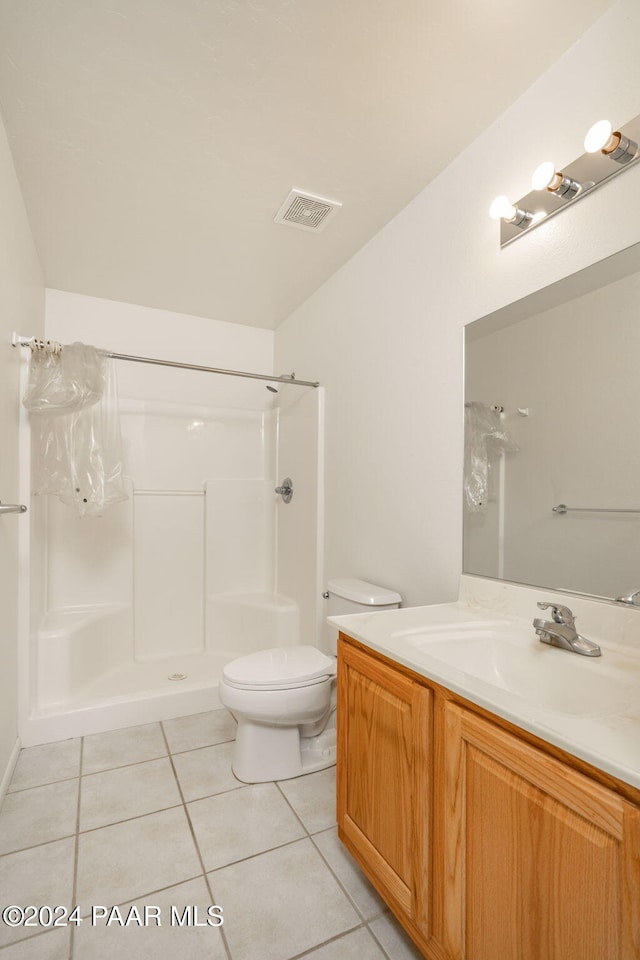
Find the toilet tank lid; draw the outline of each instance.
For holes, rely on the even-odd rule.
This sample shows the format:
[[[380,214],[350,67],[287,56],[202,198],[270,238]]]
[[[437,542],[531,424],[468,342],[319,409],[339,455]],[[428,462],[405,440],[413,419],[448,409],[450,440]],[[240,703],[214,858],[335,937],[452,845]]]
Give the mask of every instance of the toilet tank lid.
[[[330,579],[327,589],[329,593],[348,600],[366,605],[379,606],[401,603],[402,599],[401,595],[395,592],[359,579],[348,578]]]
[[[286,682],[293,684],[303,683],[335,674],[335,661],[313,646],[300,645],[261,650],[233,660],[223,668],[223,677],[232,684],[249,685],[253,688],[269,688],[275,685],[282,685]]]

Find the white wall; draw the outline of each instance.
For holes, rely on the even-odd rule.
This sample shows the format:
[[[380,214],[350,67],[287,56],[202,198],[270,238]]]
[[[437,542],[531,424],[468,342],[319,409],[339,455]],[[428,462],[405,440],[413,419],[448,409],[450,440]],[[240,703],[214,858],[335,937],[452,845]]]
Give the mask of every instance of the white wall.
[[[82,341],[115,352],[221,368],[263,373],[273,372],[273,332],[266,330],[163,310],[48,289],[46,293],[46,337],[64,342]],[[233,378],[208,375],[120,361],[118,368],[118,383],[121,396],[142,400],[159,399],[215,405],[218,396],[224,396],[224,402],[233,404],[234,383],[239,386],[238,405],[244,405],[248,383]],[[257,381],[253,383],[258,396],[264,397],[264,385]]]
[[[580,155],[585,131],[602,116],[622,125],[640,112],[640,59],[636,52],[640,29],[640,4],[635,0],[620,0],[593,28],[378,235],[279,327],[276,336],[276,368],[295,369],[298,377],[319,379],[326,387],[326,492],[325,577],[358,576],[401,591],[408,604],[446,601],[455,597],[461,568],[462,412],[462,329],[465,324],[639,240],[640,164],[502,251],[498,244],[498,226],[486,215],[491,201],[500,192],[516,199],[529,192],[531,171],[544,159],[553,159],[559,167]]]
[[[3,124],[0,118],[0,271],[0,448],[0,500],[6,503],[19,502],[18,452],[18,428],[20,351],[11,346],[11,332],[25,329],[38,336],[42,335],[44,320],[44,292],[42,274],[20,193]],[[19,574],[18,543],[19,525],[29,521],[27,517],[8,515],[0,520],[0,796],[4,777],[15,750],[17,738],[17,654],[18,582]]]

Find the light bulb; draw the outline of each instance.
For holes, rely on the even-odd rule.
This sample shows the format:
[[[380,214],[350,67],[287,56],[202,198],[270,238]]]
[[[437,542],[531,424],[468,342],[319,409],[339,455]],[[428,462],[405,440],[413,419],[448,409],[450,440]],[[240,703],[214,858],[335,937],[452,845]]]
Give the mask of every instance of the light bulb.
[[[612,131],[612,124],[606,120],[601,120],[594,124],[588,132],[584,142],[585,151],[592,153],[600,151],[603,155],[621,165],[627,164],[638,157],[638,144],[627,135],[619,131]]]
[[[490,217],[495,220],[503,219],[508,220],[512,220],[516,214],[516,208],[510,202],[507,196],[501,195],[494,199],[490,207],[489,212]]]
[[[533,189],[539,191],[548,188],[552,190],[557,188],[560,184],[563,178],[556,172],[554,165],[551,161],[545,161],[537,167],[532,176],[531,182]]]
[[[552,161],[545,161],[536,168],[532,177],[532,188],[538,191],[546,190],[555,196],[568,200],[572,199],[581,191],[581,184],[561,172],[557,172]]]
[[[588,131],[584,141],[584,147],[586,152],[591,153],[596,153],[599,151],[605,151],[609,148],[613,147],[617,141],[619,142],[619,135],[613,134],[612,124],[607,120],[600,120],[593,125]]]
[[[521,209],[512,204],[505,195],[500,195],[494,199],[490,207],[489,213],[492,219],[497,220],[502,220],[521,229],[525,229],[532,222],[533,216],[529,211]]]

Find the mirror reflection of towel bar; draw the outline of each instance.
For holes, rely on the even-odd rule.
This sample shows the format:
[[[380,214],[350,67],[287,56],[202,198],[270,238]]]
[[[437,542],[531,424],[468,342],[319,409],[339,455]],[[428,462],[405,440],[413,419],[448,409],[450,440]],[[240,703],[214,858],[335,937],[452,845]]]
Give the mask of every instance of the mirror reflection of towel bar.
[[[571,511],[607,513],[625,513],[640,514],[640,509],[628,509],[606,508],[594,508],[570,507],[562,503],[552,507],[552,511],[556,513],[563,514]]]

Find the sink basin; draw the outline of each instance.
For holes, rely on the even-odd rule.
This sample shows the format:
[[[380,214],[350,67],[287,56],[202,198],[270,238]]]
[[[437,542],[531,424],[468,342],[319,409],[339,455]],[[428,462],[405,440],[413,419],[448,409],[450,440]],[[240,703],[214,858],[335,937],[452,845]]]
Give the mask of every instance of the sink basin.
[[[598,717],[622,713],[631,702],[634,692],[633,678],[613,663],[614,656],[605,654],[600,658],[588,658],[540,643],[531,627],[508,621],[481,621],[434,626],[420,630],[393,634],[394,649],[427,666],[429,659],[523,699],[531,704],[552,712],[580,717],[589,716]]]

